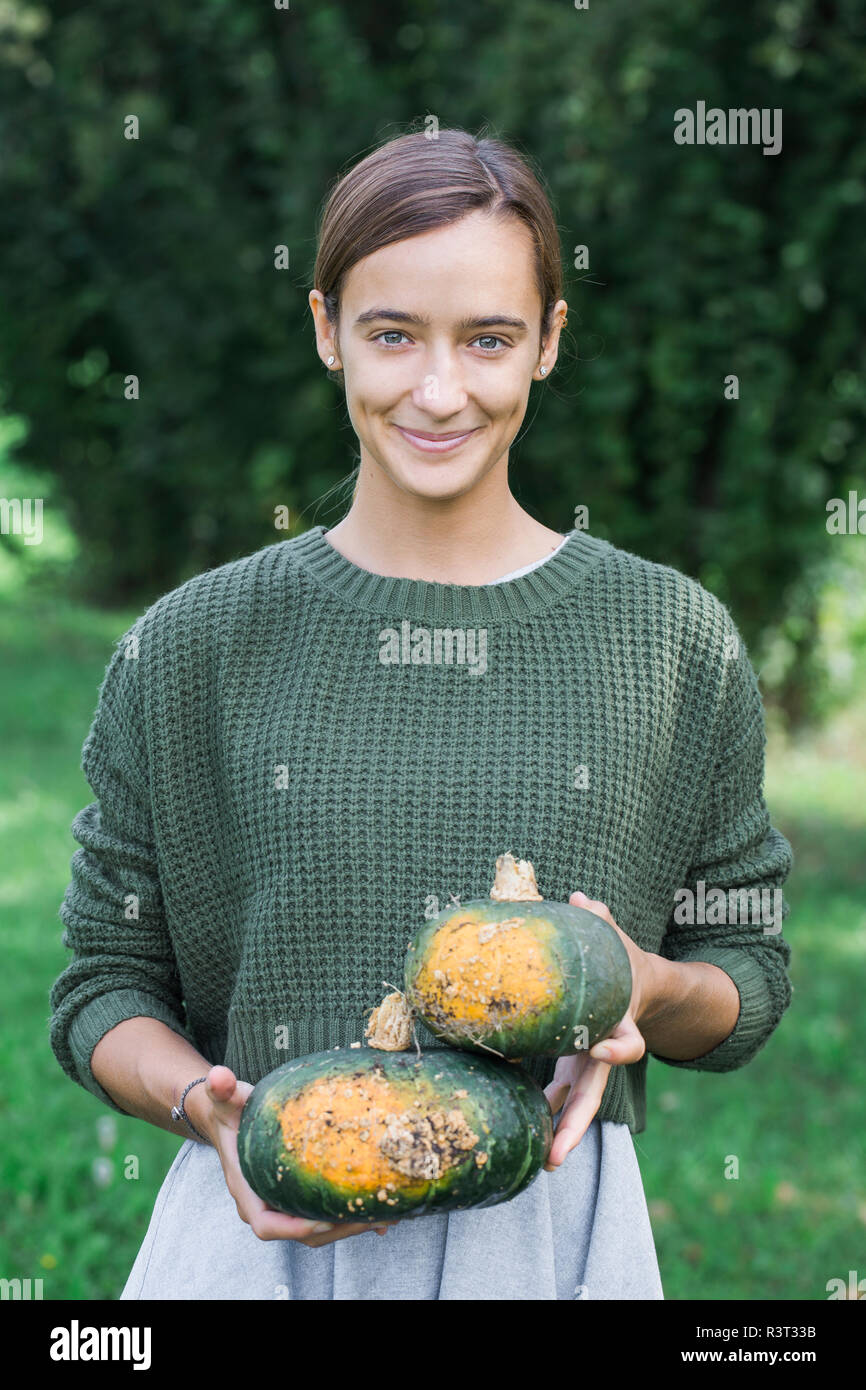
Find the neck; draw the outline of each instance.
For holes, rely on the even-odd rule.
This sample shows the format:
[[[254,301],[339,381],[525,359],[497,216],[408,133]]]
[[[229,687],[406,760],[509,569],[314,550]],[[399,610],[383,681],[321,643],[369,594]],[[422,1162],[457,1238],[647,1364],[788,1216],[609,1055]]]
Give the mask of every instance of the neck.
[[[328,543],[353,564],[379,575],[461,585],[479,585],[491,582],[506,572],[523,567],[548,556],[562,541],[563,535],[535,520],[516,502],[507,485],[507,463],[490,470],[468,494],[443,500],[415,496],[399,489],[378,469],[365,468],[363,459],[357,488],[349,513],[333,528],[324,533]]]

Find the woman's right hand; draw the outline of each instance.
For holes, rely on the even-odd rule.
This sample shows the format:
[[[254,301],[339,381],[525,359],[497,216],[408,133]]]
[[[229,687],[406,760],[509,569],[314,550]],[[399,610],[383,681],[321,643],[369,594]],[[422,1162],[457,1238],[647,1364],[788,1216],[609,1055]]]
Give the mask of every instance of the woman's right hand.
[[[283,1239],[295,1240],[309,1247],[316,1248],[350,1236],[374,1230],[385,1236],[389,1226],[398,1222],[381,1222],[374,1226],[367,1223],[319,1223],[305,1218],[291,1216],[269,1207],[251,1188],[241,1172],[237,1149],[237,1135],[242,1111],[247,1098],[254,1088],[250,1083],[239,1081],[228,1067],[216,1065],[210,1069],[203,1088],[193,1088],[185,1105],[194,1125],[210,1139],[218,1153],[228,1189],[235,1201],[239,1216],[261,1240]],[[195,1104],[190,1103],[195,1095]]]

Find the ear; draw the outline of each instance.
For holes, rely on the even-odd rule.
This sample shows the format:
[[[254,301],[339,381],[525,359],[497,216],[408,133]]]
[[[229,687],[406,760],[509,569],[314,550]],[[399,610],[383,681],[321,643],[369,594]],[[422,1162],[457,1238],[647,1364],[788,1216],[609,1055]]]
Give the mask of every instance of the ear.
[[[532,377],[542,380],[548,378],[555,367],[558,356],[558,348],[560,332],[567,321],[567,302],[561,298],[554,306],[550,329],[547,337],[543,344],[538,366]]]
[[[327,314],[323,295],[320,290],[313,289],[308,296],[308,302],[314,318],[317,350],[321,360],[332,371],[340,371],[339,351],[337,342],[336,325],[332,323]],[[334,359],[329,363],[328,358]]]

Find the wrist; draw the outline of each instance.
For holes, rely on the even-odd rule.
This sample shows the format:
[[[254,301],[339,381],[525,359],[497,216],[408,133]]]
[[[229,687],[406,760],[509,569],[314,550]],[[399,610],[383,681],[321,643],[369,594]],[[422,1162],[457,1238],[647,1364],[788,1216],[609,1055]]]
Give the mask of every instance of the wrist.
[[[183,1108],[191,1123],[210,1145],[216,1148],[214,1128],[215,1123],[214,1108],[206,1089],[206,1082],[201,1082],[191,1088],[184,1099]],[[196,1139],[196,1136],[190,1133],[187,1125],[180,1121],[187,1133],[187,1137]]]
[[[198,1072],[180,1078],[172,1084],[170,1110],[184,1110],[179,1116],[170,1115],[168,1125],[172,1132],[186,1139],[213,1144],[212,1129],[213,1125],[211,1101],[207,1095],[205,1080],[198,1081],[197,1077],[206,1076],[210,1065],[206,1063]],[[198,1082],[186,1090],[191,1081]]]
[[[639,1004],[635,1022],[640,1030],[641,1025],[650,1023],[663,1011],[670,996],[671,974],[675,963],[653,952],[644,952]]]

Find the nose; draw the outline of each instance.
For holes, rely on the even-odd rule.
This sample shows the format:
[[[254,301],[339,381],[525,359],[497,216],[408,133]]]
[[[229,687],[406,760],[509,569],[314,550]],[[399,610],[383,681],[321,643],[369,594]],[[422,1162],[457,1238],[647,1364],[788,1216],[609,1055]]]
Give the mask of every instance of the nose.
[[[432,417],[445,420],[456,415],[465,408],[469,396],[464,386],[462,369],[457,355],[447,349],[427,352],[421,365],[421,375],[413,390],[413,403]]]

